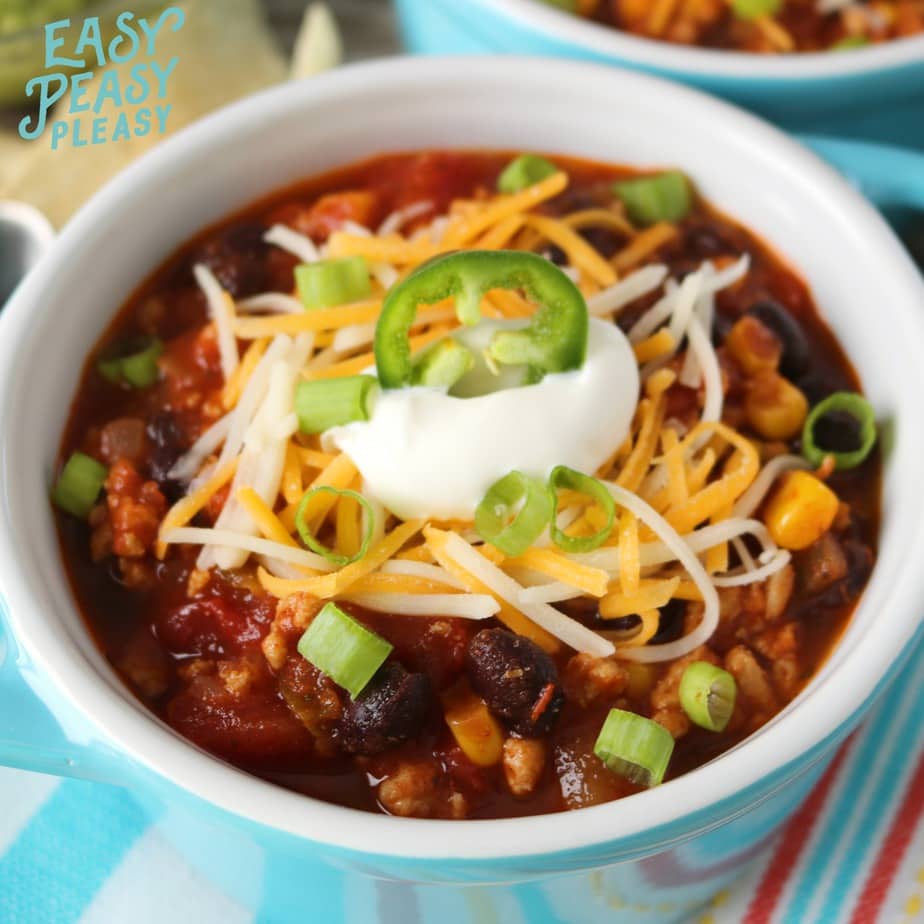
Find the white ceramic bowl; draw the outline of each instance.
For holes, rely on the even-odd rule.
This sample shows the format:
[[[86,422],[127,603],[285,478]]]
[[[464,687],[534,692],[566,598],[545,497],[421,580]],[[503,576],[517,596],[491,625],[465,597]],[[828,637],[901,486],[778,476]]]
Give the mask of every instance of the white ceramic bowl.
[[[658,849],[717,825],[790,784],[842,736],[913,638],[924,603],[924,570],[909,563],[924,561],[924,495],[921,485],[924,433],[920,404],[924,389],[924,285],[884,221],[839,175],[784,135],[754,118],[692,91],[632,73],[564,61],[418,59],[361,66],[271,90],[211,116],[160,147],[115,179],[78,214],[0,319],[0,582],[13,632],[41,677],[93,722],[111,747],[159,779],[256,827],[363,854],[407,859],[494,863],[517,874],[596,863]],[[703,767],[652,791],[578,813],[467,823],[394,819],[315,802],[237,771],[195,749],[152,716],[124,687],[87,635],[63,573],[47,494],[59,440],[84,359],[103,328],[133,289],[181,243],[205,226],[285,184],[377,152],[439,147],[496,148],[548,151],[639,165],[681,165],[712,202],[759,233],[802,273],[858,370],[879,418],[888,423],[880,558],[859,608],[835,653],[797,701],[743,745]]]

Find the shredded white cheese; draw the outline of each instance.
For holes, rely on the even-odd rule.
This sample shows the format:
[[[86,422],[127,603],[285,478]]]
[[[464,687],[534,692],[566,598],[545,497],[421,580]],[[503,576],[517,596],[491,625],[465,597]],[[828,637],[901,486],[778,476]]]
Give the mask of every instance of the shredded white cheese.
[[[336,568],[323,557],[307,550],[300,549],[248,534],[215,528],[184,527],[171,530],[162,539],[168,544],[211,545],[237,549],[271,558],[317,572],[331,572]],[[306,575],[305,570],[291,573],[295,578],[304,579]]]
[[[215,326],[223,376],[226,382],[238,367],[239,355],[236,339],[233,330],[233,302],[230,295],[224,290],[210,269],[203,264],[196,264],[193,269],[194,276],[206,298],[210,316]]]
[[[445,594],[373,593],[358,593],[352,594],[348,592],[341,598],[371,610],[380,611],[398,615],[415,616],[443,616],[476,620],[483,620],[492,617],[501,609],[494,597],[486,595],[455,593]]]
[[[636,300],[658,289],[664,282],[668,274],[668,267],[661,264],[653,264],[642,267],[614,284],[591,296],[586,303],[591,314],[598,316],[612,315]]]
[[[765,580],[785,567],[791,559],[791,554],[785,550],[778,550],[768,562],[760,567],[748,568],[746,564],[742,572],[713,577],[713,583],[718,587],[729,587],[745,585]],[[750,562],[753,566],[753,558]]]
[[[433,207],[432,203],[428,200],[414,203],[403,208],[394,211],[386,217],[378,229],[378,235],[382,237],[399,232],[405,224],[430,211]]]
[[[238,310],[247,313],[261,313],[266,311],[287,314],[302,314],[305,310],[304,305],[296,297],[280,293],[263,293],[244,300],[237,304]]]
[[[275,224],[264,234],[264,240],[268,243],[286,251],[297,257],[304,263],[313,263],[320,260],[320,255],[317,247],[309,237],[281,224]]]
[[[170,479],[186,483],[190,481],[199,471],[206,460],[226,439],[231,429],[233,418],[233,412],[229,412],[210,426],[174,464],[167,474]]]

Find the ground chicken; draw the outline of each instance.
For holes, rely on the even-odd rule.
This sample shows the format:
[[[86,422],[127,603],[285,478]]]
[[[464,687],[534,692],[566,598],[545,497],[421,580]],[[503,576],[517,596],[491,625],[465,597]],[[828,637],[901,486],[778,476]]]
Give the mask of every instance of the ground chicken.
[[[614,699],[625,691],[628,680],[628,673],[625,665],[611,658],[598,658],[586,653],[579,653],[571,658],[566,666],[563,676],[563,686],[567,699],[586,707],[599,698]]]
[[[542,775],[546,759],[546,748],[544,742],[538,739],[526,739],[509,737],[504,741],[502,763],[505,779],[508,787],[514,796],[522,797],[531,795],[536,788]]]
[[[378,786],[378,798],[383,808],[391,814],[406,817],[435,817],[464,818],[467,813],[467,806],[463,795],[454,792],[444,793],[440,784],[440,767],[434,762],[423,761],[412,763],[403,763]]]

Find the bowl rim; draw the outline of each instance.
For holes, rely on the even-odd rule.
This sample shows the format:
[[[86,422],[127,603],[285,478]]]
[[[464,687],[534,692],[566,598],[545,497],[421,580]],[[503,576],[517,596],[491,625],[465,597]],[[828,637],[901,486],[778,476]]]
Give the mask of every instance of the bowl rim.
[[[786,55],[762,55],[743,52],[723,51],[670,43],[631,35],[561,10],[539,0],[474,0],[514,20],[529,23],[551,41],[570,43],[592,52],[627,62],[655,67],[673,74],[699,75],[740,80],[765,80],[783,83],[866,75],[914,64],[924,64],[924,34],[893,40],[848,53],[810,52]]]
[[[863,227],[897,277],[897,284],[924,303],[924,284],[882,218],[840,175],[776,128],[743,111],[696,91],[636,72],[582,62],[510,57],[464,59],[412,58],[355,65],[327,75],[266,90],[218,111],[166,141],[117,176],[82,208],[0,317],[0,513],[0,577],[14,633],[37,668],[97,726],[118,751],[188,794],[246,822],[342,850],[392,858],[502,861],[606,846],[610,850],[655,836],[645,847],[651,850],[719,823],[702,817],[763,786],[762,797],[785,776],[803,771],[810,755],[856,718],[856,706],[868,701],[916,629],[909,618],[866,640],[860,674],[855,651],[821,684],[808,687],[797,704],[801,722],[788,715],[714,762],[633,798],[572,812],[512,819],[459,822],[396,818],[340,807],[285,790],[206,755],[170,730],[108,678],[40,612],[32,589],[42,577],[17,538],[16,503],[7,474],[16,463],[10,440],[1,436],[11,425],[13,399],[23,373],[15,360],[36,311],[48,313],[54,307],[40,296],[59,270],[81,253],[81,243],[95,226],[119,215],[123,200],[141,191],[152,194],[189,159],[232,143],[236,136],[307,105],[344,104],[371,86],[381,93],[419,92],[445,81],[465,80],[473,68],[490,87],[526,80],[532,71],[558,81],[619,83],[619,91],[670,101],[670,106],[695,107],[710,126],[721,122],[746,134],[749,145],[775,151],[785,165],[780,172],[807,177],[830,199],[848,225]],[[924,599],[924,569],[918,574],[904,572],[890,591],[890,603],[903,612],[917,612]],[[924,313],[906,312],[900,317],[907,336],[924,344]],[[924,558],[924,517],[905,549]]]

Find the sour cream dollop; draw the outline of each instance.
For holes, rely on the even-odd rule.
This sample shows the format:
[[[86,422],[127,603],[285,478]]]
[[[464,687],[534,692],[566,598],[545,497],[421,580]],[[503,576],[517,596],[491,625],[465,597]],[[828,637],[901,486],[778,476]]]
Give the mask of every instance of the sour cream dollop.
[[[324,444],[343,450],[360,470],[369,492],[401,518],[469,519],[493,482],[514,470],[545,479],[557,464],[592,474],[627,437],[639,395],[639,374],[633,351],[624,335],[614,324],[591,318],[586,362],[580,370],[548,375],[536,385],[509,388],[476,397],[456,397],[432,388],[412,387],[381,392],[369,421],[352,423],[327,431]],[[491,332],[489,323],[481,322],[482,334]]]

